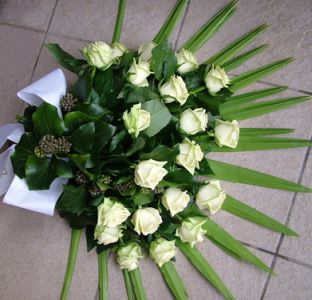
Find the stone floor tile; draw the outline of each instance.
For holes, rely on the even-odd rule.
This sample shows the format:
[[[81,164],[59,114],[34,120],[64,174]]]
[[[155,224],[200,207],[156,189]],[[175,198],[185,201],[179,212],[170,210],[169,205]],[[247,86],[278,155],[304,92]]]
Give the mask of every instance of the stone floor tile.
[[[312,198],[311,194],[297,194],[295,202],[290,218],[289,225],[296,230],[300,234],[299,238],[295,239],[284,239],[281,247],[279,253],[288,257],[294,258],[300,261],[307,263],[311,265],[312,259],[312,255],[311,251],[312,247],[312,226],[311,222],[312,208]],[[310,151],[308,160],[304,170],[303,178],[302,182],[307,185],[312,186],[312,154]]]
[[[231,42],[238,37],[259,25],[266,23],[270,25],[267,31],[259,37],[252,47],[268,42],[271,46],[262,53],[245,64],[239,71],[244,71],[281,59],[292,56],[296,58],[296,61],[280,71],[269,76],[265,80],[279,84],[287,84],[293,88],[312,91],[310,80],[310,76],[301,74],[310,74],[312,71],[312,64],[310,59],[310,55],[312,47],[312,8],[310,0],[304,0],[294,1],[290,0],[284,1],[269,0],[254,2],[256,1],[242,0],[238,3],[238,10],[234,15],[204,47],[198,51],[198,57],[203,61]],[[187,15],[179,39],[178,45],[182,46],[184,42],[220,8],[224,6],[228,1],[224,0],[214,0],[208,2],[204,0],[191,1]]]
[[[118,1],[104,1],[94,0],[90,1],[76,0],[60,0],[56,8],[50,29],[51,33],[58,33],[87,40],[102,40],[110,43],[113,33],[118,4]],[[143,42],[150,41],[158,31],[176,2],[175,0],[157,2],[150,0],[146,1],[128,1],[125,14],[123,29],[120,41],[130,48],[138,47]]]
[[[0,49],[0,87],[2,92],[1,95],[0,125],[7,123],[14,123],[16,114],[22,113],[23,102],[17,100],[16,93],[22,88],[29,83],[34,65],[40,49],[43,39],[43,34],[36,32],[5,25],[0,25],[0,40],[2,41]]]
[[[20,26],[24,26],[44,31],[47,30],[48,26],[56,1],[57,0],[29,0],[25,1],[15,0],[3,0],[0,4],[0,22],[12,24]]]
[[[286,261],[282,259],[278,259],[274,269],[278,276],[271,278],[268,287],[264,296],[264,300],[303,300],[312,299],[312,291],[311,287],[312,283],[312,270],[302,266]]]

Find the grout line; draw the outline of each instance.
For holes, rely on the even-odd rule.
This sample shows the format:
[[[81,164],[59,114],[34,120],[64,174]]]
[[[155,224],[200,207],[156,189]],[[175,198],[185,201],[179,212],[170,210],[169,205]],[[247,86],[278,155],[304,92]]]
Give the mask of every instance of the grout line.
[[[65,34],[52,32],[48,32],[49,35],[54,35],[52,36],[60,37],[73,40],[86,43],[93,43],[94,41],[83,39],[77,37],[73,37]]]
[[[311,152],[311,147],[308,147],[305,154],[303,163],[300,172],[297,182],[299,184],[302,180],[308,158]],[[277,259],[280,255],[279,256],[279,251],[280,249],[285,236],[284,234],[281,234],[278,243],[273,260],[271,264],[271,269],[273,270],[276,264],[277,260]],[[286,227],[289,223],[290,218],[295,202],[298,192],[295,192],[292,199],[286,218],[285,226],[286,224]],[[260,300],[263,300],[269,284],[271,277],[270,273],[266,279],[260,298]],[[310,136],[310,140],[312,140],[312,136]],[[296,260],[292,259],[294,263],[294,261]]]
[[[297,259],[283,255],[279,254],[276,254],[272,251],[256,246],[249,244],[245,242],[241,242],[241,243],[250,248],[258,250],[267,254],[274,255],[275,255],[279,258],[296,264],[300,265],[307,268],[312,269],[312,264],[306,263]]]
[[[0,25],[8,26],[16,28],[21,29],[32,31],[39,33],[45,33],[46,31],[41,29],[33,28],[35,27],[30,27],[22,25],[13,24],[13,23],[4,22],[0,22]]]
[[[37,65],[46,40],[48,33],[49,29],[51,25],[55,10],[57,6],[59,0],[56,0],[55,4],[52,11],[48,24],[47,29],[44,36],[42,44],[40,48],[39,53],[36,60],[32,71],[31,76],[30,82],[32,81],[34,76]]]
[[[182,19],[180,27],[178,31],[177,37],[174,44],[174,49],[175,51],[181,34],[181,33],[184,26],[184,23],[189,10],[190,2],[191,1],[188,1],[187,6],[185,10],[184,15]]]

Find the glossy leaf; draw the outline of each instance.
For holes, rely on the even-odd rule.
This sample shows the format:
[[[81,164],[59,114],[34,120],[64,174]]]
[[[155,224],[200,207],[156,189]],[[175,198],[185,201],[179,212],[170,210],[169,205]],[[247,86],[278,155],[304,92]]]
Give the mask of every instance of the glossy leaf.
[[[94,122],[90,122],[80,126],[80,127],[75,130],[71,136],[71,140],[73,147],[74,150],[80,153],[89,153],[93,146],[94,140],[95,129],[95,125]]]
[[[141,160],[146,160],[151,159],[159,161],[174,161],[179,153],[180,153],[179,150],[178,146],[171,148],[168,147],[163,145],[160,145],[155,148],[154,148],[152,152],[148,153],[144,153],[140,155]]]
[[[250,136],[258,136],[275,135],[286,134],[294,132],[294,129],[288,128],[240,128],[240,136],[245,136],[243,137]]]
[[[69,179],[74,177],[74,173],[72,168],[69,162],[64,160],[53,157],[51,163],[51,169],[54,173],[57,176]]]
[[[84,70],[83,74],[80,75],[78,79],[73,86],[71,92],[79,101],[85,103],[89,101],[89,97],[91,93],[92,89],[92,84],[95,71],[95,68],[91,67],[88,67],[88,68]]]

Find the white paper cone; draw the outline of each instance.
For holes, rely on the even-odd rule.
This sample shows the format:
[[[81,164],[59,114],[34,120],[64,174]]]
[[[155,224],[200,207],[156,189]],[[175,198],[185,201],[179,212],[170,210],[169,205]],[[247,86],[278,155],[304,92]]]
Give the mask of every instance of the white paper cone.
[[[22,134],[24,133],[24,129],[22,124],[5,124],[7,125],[0,126],[0,148],[5,144],[6,140],[10,140],[16,143],[18,143],[20,139]]]
[[[14,174],[10,158],[11,155],[14,150],[14,146],[10,146],[7,150],[0,154],[0,196],[1,196],[6,193],[11,184],[12,181],[14,177]]]

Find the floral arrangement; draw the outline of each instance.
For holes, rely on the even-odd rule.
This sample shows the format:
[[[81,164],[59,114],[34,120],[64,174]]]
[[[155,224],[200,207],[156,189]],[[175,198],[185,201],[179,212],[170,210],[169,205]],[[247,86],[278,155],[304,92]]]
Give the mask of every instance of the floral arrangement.
[[[286,87],[276,87],[235,95],[234,93],[288,64],[292,59],[281,60],[230,78],[228,73],[263,50],[266,45],[241,53],[267,26],[261,25],[234,41],[202,63],[198,63],[195,53],[235,12],[236,1],[231,1],[186,42],[181,49],[174,51],[167,40],[187,5],[187,0],[179,0],[163,26],[152,42],[142,44],[137,51],[128,49],[119,42],[125,9],[125,1],[121,0],[112,43],[96,42],[81,50],[84,59],[76,59],[55,44],[46,45],[60,65],[76,74],[78,78],[74,85],[67,91],[63,73],[58,69],[17,94],[29,104],[23,115],[18,117],[19,124],[1,127],[5,137],[14,142],[1,156],[1,170],[11,168],[13,175],[3,184],[8,189],[4,201],[19,206],[30,205],[26,208],[53,215],[54,205],[61,216],[67,219],[72,231],[72,236],[68,262],[61,299],[67,299],[82,230],[86,232],[89,251],[96,248],[98,254],[99,274],[99,299],[107,299],[108,279],[107,262],[108,252],[114,252],[123,274],[129,299],[147,299],[139,270],[140,260],[148,255],[156,263],[175,299],[188,299],[187,292],[174,264],[176,252],[180,250],[201,274],[227,299],[235,298],[196,247],[206,237],[222,250],[267,272],[273,271],[243,245],[212,220],[211,216],[221,209],[266,228],[292,236],[296,235],[295,231],[225,193],[219,180],[242,183],[298,192],[312,192],[309,188],[272,176],[248,169],[209,159],[209,153],[262,150],[282,148],[305,147],[311,145],[310,141],[276,136],[293,131],[285,128],[240,128],[238,121],[258,116],[304,102],[307,97],[295,97],[262,101],[257,100],[282,92]],[[18,197],[28,197],[28,202]]]

